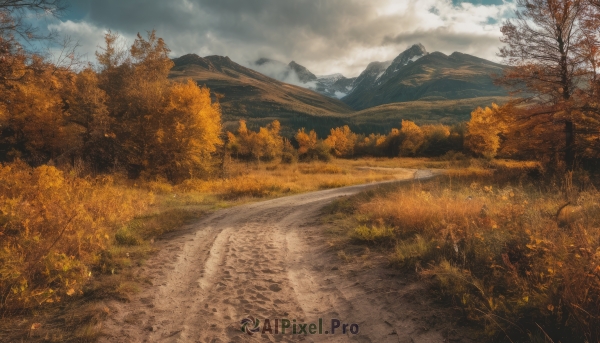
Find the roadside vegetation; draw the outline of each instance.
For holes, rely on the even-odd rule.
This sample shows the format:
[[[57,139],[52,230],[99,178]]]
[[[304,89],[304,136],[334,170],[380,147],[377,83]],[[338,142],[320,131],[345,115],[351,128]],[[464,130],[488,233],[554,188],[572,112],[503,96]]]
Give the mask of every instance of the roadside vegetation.
[[[489,341],[538,342],[589,342],[597,340],[600,314],[598,304],[600,295],[598,250],[600,219],[599,193],[587,173],[568,173],[564,179],[554,179],[537,166],[491,164],[485,169],[468,174],[464,169],[458,174],[437,177],[432,180],[373,191],[338,201],[325,209],[328,231],[335,233],[330,239],[338,254],[353,262],[352,251],[358,256],[362,253],[351,247],[364,246],[387,256],[390,266],[421,276],[449,304],[462,312],[468,323],[482,325]]]

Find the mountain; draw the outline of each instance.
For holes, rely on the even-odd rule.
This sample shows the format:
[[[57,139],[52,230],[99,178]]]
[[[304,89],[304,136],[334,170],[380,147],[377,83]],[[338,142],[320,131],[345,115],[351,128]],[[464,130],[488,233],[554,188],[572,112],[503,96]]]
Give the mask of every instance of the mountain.
[[[298,64],[294,61],[291,61],[288,66],[291,70],[296,73],[300,82],[305,83],[312,82],[317,80],[317,77],[306,68],[303,66]]]
[[[215,96],[221,97],[220,101],[223,111],[224,121],[235,121],[243,118],[257,124],[263,124],[268,121],[276,119],[295,128],[312,121],[318,122],[322,121],[328,125],[333,125],[339,122],[336,118],[340,118],[352,112],[351,108],[339,100],[324,96],[308,89],[282,82],[240,65],[223,56],[211,56],[203,57],[193,54],[189,54],[173,59],[175,65],[170,72],[170,79],[192,79],[200,85],[206,85]],[[274,63],[267,61],[263,61],[263,65]]]
[[[346,99],[353,94],[362,94],[373,88],[379,78],[383,75],[390,65],[391,65],[392,61],[387,61],[385,62],[371,62],[366,68],[356,79],[353,83],[350,88],[350,95],[343,98]]]
[[[286,65],[285,63],[267,58],[262,58],[250,64],[250,68],[280,81],[296,85],[310,89],[326,96],[338,99],[347,95],[352,89],[352,84],[356,78],[347,78],[340,74],[336,74],[321,76],[317,76],[311,72],[305,67],[293,61]]]
[[[412,46],[408,49],[403,52],[394,59],[389,66],[377,81],[377,85],[387,82],[390,79],[402,68],[408,64],[414,62],[420,58],[428,54],[424,46],[419,43]]]
[[[356,110],[361,110],[380,105],[401,102],[420,100],[449,100],[507,95],[506,91],[493,83],[492,74],[501,74],[505,66],[473,56],[456,52],[448,56],[440,52],[427,53],[423,45],[417,44],[402,53],[391,62],[372,62],[367,68],[355,81],[352,92],[341,100]]]
[[[337,74],[317,76],[317,81],[315,91],[327,96],[337,98],[341,98],[345,96],[352,90],[352,86],[356,78],[347,78],[341,74],[337,73]]]
[[[288,64],[266,58],[259,59],[251,65],[252,69],[281,81],[313,90],[323,95],[341,100],[355,110],[361,110],[385,104],[422,100],[450,100],[507,95],[506,91],[493,83],[492,74],[501,74],[505,66],[473,56],[456,52],[448,56],[440,52],[428,53],[423,44],[414,44],[391,61],[371,62],[357,78],[347,78],[340,74],[317,76],[301,65],[293,61]]]

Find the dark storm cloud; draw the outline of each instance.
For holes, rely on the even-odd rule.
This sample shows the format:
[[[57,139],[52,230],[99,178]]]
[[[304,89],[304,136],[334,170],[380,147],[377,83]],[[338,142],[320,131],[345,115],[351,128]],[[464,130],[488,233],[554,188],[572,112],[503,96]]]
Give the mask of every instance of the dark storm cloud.
[[[167,41],[175,56],[191,52],[206,55],[212,54],[227,55],[237,62],[246,63],[261,57],[267,57],[287,62],[294,60],[317,73],[340,72],[356,75],[371,60],[383,60],[392,58],[408,45],[421,41],[431,51],[447,48],[456,43],[456,50],[463,46],[498,44],[472,34],[463,34],[455,30],[453,35],[432,27],[428,21],[430,7],[442,8],[440,18],[450,11],[461,10],[461,5],[453,4],[451,0],[422,0],[418,1],[376,0],[218,0],[83,0],[73,1],[71,14],[65,19],[71,19],[75,25],[64,25],[66,30],[72,30],[77,25],[89,25],[99,28],[97,34],[101,39],[102,29],[111,29],[131,38],[138,32],[154,29]],[[431,36],[439,34],[446,35],[449,41]],[[476,2],[487,2],[491,0],[472,0]]]
[[[263,45],[277,49],[292,52],[304,49],[295,47],[307,45],[308,41],[319,37],[332,41],[336,45],[345,45],[352,41],[365,41],[367,33],[361,34],[359,27],[364,27],[364,21],[375,13],[366,1],[338,0],[319,1],[307,0],[293,1],[270,0],[222,0],[218,1],[196,0],[185,1],[139,0],[128,1],[107,0],[92,2],[87,19],[94,24],[110,27],[124,32],[131,33],[156,28],[161,34],[173,37],[181,34],[186,40],[191,33],[198,40],[189,44],[207,43],[213,37],[223,41],[236,42],[243,45]]]

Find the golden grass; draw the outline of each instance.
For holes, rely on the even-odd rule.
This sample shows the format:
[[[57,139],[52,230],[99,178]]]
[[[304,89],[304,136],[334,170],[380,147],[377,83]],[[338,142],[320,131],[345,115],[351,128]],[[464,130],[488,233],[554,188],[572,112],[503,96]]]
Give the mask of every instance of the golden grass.
[[[464,309],[466,319],[480,323],[492,339],[502,339],[507,336],[515,341],[542,339],[547,333],[554,341],[585,342],[598,341],[600,334],[600,239],[600,193],[592,187],[571,191],[572,206],[565,207],[565,187],[571,187],[570,174],[561,188],[520,174],[537,169],[535,164],[492,161],[496,171],[465,170],[459,176],[446,176],[430,181],[401,186],[396,191],[382,190],[339,201],[328,208],[330,225],[344,227],[344,230],[330,228],[329,232],[346,235],[346,242],[338,238],[340,247],[348,251],[348,241],[382,247],[394,246],[388,250],[390,263],[395,266],[419,271],[430,280],[440,293]],[[567,210],[574,213],[569,217],[560,214]]]
[[[349,160],[334,160],[328,163],[324,162],[296,163],[298,164],[254,163],[233,162],[227,170],[228,177],[223,179],[207,180],[192,179],[184,182],[174,188],[174,192],[210,194],[224,199],[241,201],[250,198],[270,198],[324,189],[347,186],[364,183],[388,180],[409,177],[413,172],[398,170],[373,170],[356,168],[361,165]],[[369,163],[376,166],[378,163]]]

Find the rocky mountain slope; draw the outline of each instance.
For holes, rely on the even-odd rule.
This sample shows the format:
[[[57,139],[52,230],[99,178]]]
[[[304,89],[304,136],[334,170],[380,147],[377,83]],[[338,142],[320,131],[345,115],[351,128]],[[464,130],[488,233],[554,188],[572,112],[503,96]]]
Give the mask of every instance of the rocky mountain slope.
[[[490,61],[466,54],[455,52],[449,56],[439,52],[427,53],[422,45],[414,45],[391,62],[371,63],[355,82],[352,92],[342,100],[354,109],[359,110],[386,104],[419,100],[450,100],[507,95],[506,91],[493,83],[493,75],[502,73],[504,66]]]

